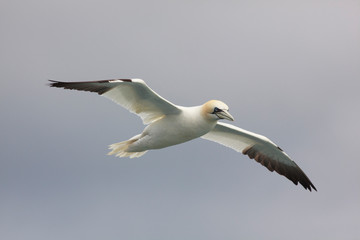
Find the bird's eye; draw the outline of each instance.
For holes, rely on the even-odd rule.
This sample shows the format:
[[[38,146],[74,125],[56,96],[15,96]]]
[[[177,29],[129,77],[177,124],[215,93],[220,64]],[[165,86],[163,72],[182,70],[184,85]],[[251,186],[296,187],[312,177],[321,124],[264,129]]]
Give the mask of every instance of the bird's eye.
[[[213,113],[214,114],[218,112],[221,112],[222,110],[216,107],[215,106]]]

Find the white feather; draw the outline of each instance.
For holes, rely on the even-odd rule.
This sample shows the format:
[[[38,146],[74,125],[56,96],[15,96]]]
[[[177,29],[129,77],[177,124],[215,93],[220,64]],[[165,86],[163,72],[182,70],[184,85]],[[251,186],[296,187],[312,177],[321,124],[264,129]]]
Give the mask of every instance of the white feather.
[[[149,124],[164,116],[168,114],[175,114],[180,112],[179,108],[175,105],[166,100],[153,91],[152,89],[148,87],[144,81],[140,79],[132,79],[132,82],[120,82],[117,86],[101,95],[108,98],[132,112],[138,115],[142,118],[144,124]]]

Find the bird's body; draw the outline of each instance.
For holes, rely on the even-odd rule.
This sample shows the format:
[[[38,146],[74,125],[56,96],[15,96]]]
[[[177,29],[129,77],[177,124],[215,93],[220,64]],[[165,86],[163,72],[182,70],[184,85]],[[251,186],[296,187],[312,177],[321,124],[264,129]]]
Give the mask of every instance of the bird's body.
[[[200,113],[200,107],[192,107],[188,108],[182,108],[181,112],[177,114],[165,116],[152,123],[145,128],[141,135],[140,142],[139,144],[134,144],[134,146],[130,146],[129,150],[130,152],[143,151],[153,149],[159,149],[170,146],[186,142],[191,140],[202,136],[212,130],[212,128],[216,125],[216,121],[210,121],[205,119]]]
[[[126,141],[113,144],[108,148],[112,150],[109,155],[114,154],[119,157],[139,157],[145,154],[148,150],[155,149],[159,149],[186,142],[199,137],[216,142],[240,152],[259,162],[271,171],[275,171],[285,176],[296,184],[299,182],[307,189],[316,189],[309,179],[297,165],[284,151],[267,138],[261,135],[250,132],[229,124],[218,122],[219,119],[234,120],[228,111],[229,109],[225,103],[217,100],[211,100],[202,105],[193,107],[182,107],[171,103],[160,96],[147,86],[143,80],[139,79],[114,79],[112,80],[106,80],[86,82],[63,82],[53,81],[50,86],[71,89],[94,92],[104,96],[112,100],[140,116],[146,126],[142,133],[135,136]]]
[[[177,106],[180,111],[172,114],[162,116],[146,126],[142,133],[133,137],[130,140],[110,145],[111,150],[110,155],[115,154],[118,156],[138,157],[143,155],[148,150],[155,149],[159,149],[183,143],[202,136],[206,134],[212,130],[218,121],[212,118],[207,117],[207,116],[203,109],[213,102],[210,101],[201,106],[191,107],[183,107]]]

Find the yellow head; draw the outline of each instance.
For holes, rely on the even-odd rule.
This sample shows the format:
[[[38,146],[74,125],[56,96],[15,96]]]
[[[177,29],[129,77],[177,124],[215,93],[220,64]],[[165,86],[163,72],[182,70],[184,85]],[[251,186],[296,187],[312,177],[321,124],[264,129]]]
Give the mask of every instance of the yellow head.
[[[232,121],[234,121],[234,119],[229,112],[228,113],[229,108],[226,104],[221,101],[217,100],[211,100],[202,105],[202,115],[206,118],[210,120],[214,120],[225,119]]]

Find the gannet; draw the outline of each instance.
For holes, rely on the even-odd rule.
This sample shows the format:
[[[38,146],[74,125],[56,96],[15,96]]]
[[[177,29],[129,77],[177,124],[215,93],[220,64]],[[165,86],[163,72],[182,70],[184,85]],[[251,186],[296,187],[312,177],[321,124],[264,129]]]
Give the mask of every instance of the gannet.
[[[143,122],[146,126],[141,134],[136,135],[128,140],[112,144],[108,147],[111,151],[107,155],[115,155],[118,157],[140,157],[145,154],[148,150],[159,149],[186,142],[200,137],[220,144],[233,149],[244,154],[258,162],[272,172],[275,171],[289,179],[296,185],[300,183],[304,188],[309,190],[316,189],[310,180],[294,161],[278,146],[266,137],[240,128],[229,124],[218,121],[223,119],[233,121],[235,120],[229,112],[229,107],[221,101],[217,100],[211,100],[200,106],[188,107],[179,106],[172,103],[163,98],[155,92],[141,79],[113,79],[106,80],[79,82],[63,82],[51,80],[50,86],[60,88],[94,92],[111,100],[132,112],[140,116]]]

